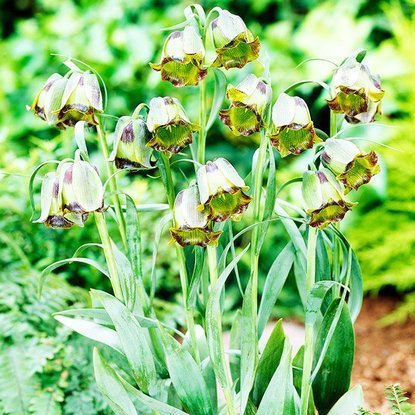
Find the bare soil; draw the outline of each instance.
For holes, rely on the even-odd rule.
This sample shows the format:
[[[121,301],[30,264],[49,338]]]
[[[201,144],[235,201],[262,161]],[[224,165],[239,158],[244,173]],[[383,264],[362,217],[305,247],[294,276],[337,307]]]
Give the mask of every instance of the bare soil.
[[[415,321],[411,320],[403,324],[396,324],[384,327],[378,322],[381,318],[392,311],[396,306],[396,299],[385,297],[365,298],[362,311],[356,323],[355,329],[356,337],[356,344],[355,363],[352,384],[361,384],[364,391],[366,409],[375,410],[389,415],[388,406],[385,400],[384,390],[387,385],[398,383],[407,391],[410,402],[415,403]]]

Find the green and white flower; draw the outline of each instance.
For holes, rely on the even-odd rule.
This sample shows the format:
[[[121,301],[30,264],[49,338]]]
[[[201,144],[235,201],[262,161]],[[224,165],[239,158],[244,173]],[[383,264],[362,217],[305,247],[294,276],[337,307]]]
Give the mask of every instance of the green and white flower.
[[[123,116],[118,120],[114,135],[114,146],[109,160],[115,162],[115,166],[119,169],[130,169],[134,171],[153,168],[154,166],[151,160],[153,149],[148,147],[147,144],[150,141],[151,135],[144,120],[140,117]]]
[[[344,61],[338,68],[334,74],[331,85],[332,93],[332,97],[328,102],[330,109],[335,112],[345,114],[345,119],[350,123],[357,123],[362,122],[366,123],[373,122],[377,113],[381,113],[380,107],[381,101],[384,95],[384,91],[381,87],[380,78],[371,74],[369,68],[356,59],[356,53]]]
[[[74,161],[62,161],[55,172],[47,173],[43,179],[41,191],[41,213],[37,223],[44,223],[46,226],[54,228],[69,228],[75,225],[82,226],[87,219],[90,212],[103,210],[104,193],[102,184],[98,174],[94,167],[87,162],[81,160],[77,151]]]
[[[236,87],[229,85],[227,91],[227,97],[231,103],[228,109],[220,111],[219,115],[222,122],[229,127],[234,134],[239,135],[248,136],[258,131],[264,124],[264,119],[272,98],[272,91],[270,86],[266,83],[258,78],[254,75],[250,74],[240,83]]]
[[[190,122],[181,104],[176,98],[166,97],[158,97],[151,99],[149,107],[149,111],[147,119],[147,126],[152,136],[151,140],[147,143],[147,147],[151,147],[159,151],[167,151],[171,153],[178,153],[186,146],[192,142],[193,133],[199,130],[199,126]]]
[[[272,116],[273,128],[270,134],[270,140],[273,145],[280,153],[282,158],[290,154],[298,155],[304,151],[313,147],[316,142],[323,141],[316,135],[308,107],[304,100],[299,97],[292,97],[282,92],[279,96],[272,110]]]
[[[347,191],[352,189],[357,190],[360,186],[369,182],[373,176],[380,172],[380,168],[377,155],[373,150],[368,153],[362,153],[360,149],[353,143],[349,141],[340,139],[334,139],[330,138],[325,143],[321,159],[324,165],[332,171],[336,175],[337,179],[343,183]]]
[[[245,185],[244,181],[239,175],[233,166],[225,158],[219,158],[214,161],[209,161],[204,165],[200,166],[197,171],[197,180],[200,196],[200,204],[198,209],[207,213],[209,219],[218,222],[224,221],[230,217],[233,220],[240,220],[243,213],[247,208],[252,198],[244,193],[249,187]]]
[[[58,116],[57,111],[59,110],[61,103],[63,94],[68,80],[57,73],[50,76],[35,98],[31,106],[27,106],[27,110],[33,111],[35,115],[39,117],[50,125],[56,125],[58,122]]]
[[[79,121],[85,121],[89,126],[98,124],[97,113],[103,112],[102,96],[98,80],[95,74],[88,72],[80,72],[74,71],[67,80],[60,104],[56,112],[58,120],[57,126],[60,127],[74,126]]]
[[[202,39],[193,26],[188,26],[182,31],[176,31],[170,34],[166,40],[163,49],[161,61],[159,64],[149,64],[153,69],[160,72],[162,79],[171,82],[174,86],[179,87],[190,85],[195,87],[207,74],[207,69],[203,67],[203,59],[205,55],[205,50]]]
[[[200,197],[197,185],[192,185],[187,189],[180,191],[175,200],[173,212],[174,226],[170,230],[172,236],[177,243],[184,247],[190,245],[198,245],[204,247],[209,245],[216,246],[220,235],[222,231],[214,231],[209,228],[208,219],[208,214],[204,211],[197,210],[200,203]]]
[[[212,21],[211,28],[213,36],[213,40],[217,55],[216,59],[211,66],[216,67],[223,67],[227,69],[234,68],[241,68],[251,61],[255,61],[259,57],[260,45],[258,37],[255,38],[251,32],[247,28],[244,22],[239,16],[232,14],[226,10],[220,10],[217,18]]]
[[[346,200],[343,189],[341,185],[331,171],[322,167],[319,171],[307,171],[303,174],[302,193],[305,205],[306,211],[310,216],[310,226],[321,228],[328,226],[329,224],[341,221],[345,215],[355,204]]]

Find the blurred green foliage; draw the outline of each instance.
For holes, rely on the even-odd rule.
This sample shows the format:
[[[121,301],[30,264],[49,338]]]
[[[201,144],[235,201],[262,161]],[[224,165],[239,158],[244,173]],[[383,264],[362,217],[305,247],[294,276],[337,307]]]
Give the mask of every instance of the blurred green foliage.
[[[29,173],[41,162],[70,156],[76,147],[70,132],[63,132],[50,128],[24,109],[50,74],[65,71],[60,54],[85,61],[99,71],[106,83],[109,93],[108,113],[118,116],[129,114],[139,102],[147,102],[154,96],[171,94],[181,99],[191,118],[197,120],[197,93],[194,87],[175,89],[149,68],[148,61],[157,62],[166,32],[159,30],[183,21],[183,8],[191,2],[158,0],[17,0],[13,2],[0,0],[0,80],[0,242],[3,250],[0,259],[0,292],[30,293],[39,271],[52,262],[71,256],[80,244],[97,240],[97,233],[91,220],[84,229],[75,228],[70,231],[54,231],[31,223],[27,189]],[[346,135],[359,136],[395,147],[397,151],[366,141],[360,142],[364,147],[376,149],[381,154],[382,174],[356,196],[360,203],[344,226],[361,261],[366,289],[375,292],[387,286],[404,294],[404,303],[391,318],[402,320],[415,312],[415,255],[415,201],[415,166],[412,160],[415,149],[415,60],[413,52],[415,41],[415,4],[411,1],[386,1],[352,0],[347,2],[308,0],[209,1],[201,2],[207,9],[218,5],[242,16],[252,31],[259,36],[271,63],[270,68],[275,98],[287,86],[302,79],[329,80],[332,67],[322,62],[311,62],[298,66],[305,59],[320,57],[338,62],[360,46],[368,49],[367,61],[373,72],[381,74],[385,91],[383,125],[349,129]],[[57,329],[51,315],[45,312],[41,320],[33,319],[25,304],[16,301],[11,307],[0,304],[0,328],[12,309],[22,318],[21,338],[17,339],[1,335],[1,350],[43,345],[39,338],[49,339],[58,350],[45,355],[44,364],[36,374],[36,391],[45,392],[42,373],[65,353],[62,344],[68,344],[69,334]],[[208,137],[208,157],[223,156],[229,159],[242,174],[248,174],[250,167],[246,161],[251,159],[259,137],[243,138],[232,137],[227,129],[216,122]],[[180,324],[182,317],[172,301],[178,290],[177,266],[169,258],[168,235],[161,240],[158,264],[158,305],[168,319]],[[68,288],[73,286],[109,289],[108,282],[92,268],[70,265],[60,270],[60,277],[48,280],[51,287],[58,283],[63,303],[85,301],[81,290]],[[160,180],[140,174],[119,176],[121,185],[138,203],[164,202]],[[309,104],[315,124],[321,129],[328,131],[328,111],[321,89],[307,85],[298,92]],[[287,238],[280,225],[272,225],[260,264],[262,278]],[[151,260],[157,215],[141,215],[145,257],[144,274],[150,279]],[[65,398],[55,413],[102,413],[97,400],[94,412],[70,411],[66,409],[69,397],[91,388],[88,377],[82,387],[63,386],[53,391],[56,403]],[[302,157],[277,160],[279,184],[297,175],[307,161]],[[276,314],[301,314],[293,282],[284,290]],[[229,80],[234,83],[252,69],[260,73],[261,65],[253,64],[241,72],[229,71]],[[238,287],[234,284],[229,287],[229,310],[239,301]],[[299,203],[298,188],[292,185],[282,196]],[[92,153],[97,144],[92,133],[87,141]],[[104,172],[99,156],[93,156],[93,162]],[[76,360],[68,362],[70,374],[78,364]],[[110,132],[114,126],[114,121],[108,117],[107,127]],[[33,406],[21,413],[38,413]],[[235,225],[235,232],[245,227],[243,222]],[[193,167],[182,164],[184,174]],[[208,78],[208,90],[214,81]],[[68,289],[68,298],[61,291]]]

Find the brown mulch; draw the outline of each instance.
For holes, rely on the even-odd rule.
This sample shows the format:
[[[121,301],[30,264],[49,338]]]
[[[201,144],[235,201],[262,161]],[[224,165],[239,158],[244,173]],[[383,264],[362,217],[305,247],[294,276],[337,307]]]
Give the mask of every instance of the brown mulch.
[[[387,385],[398,383],[407,391],[410,402],[415,403],[415,320],[408,321],[404,324],[396,324],[383,327],[378,321],[384,316],[393,310],[396,306],[396,300],[388,297],[365,298],[362,311],[355,326],[356,338],[356,346],[355,363],[352,384],[361,384],[364,391],[366,409],[379,411],[383,414],[389,414],[388,407],[385,401],[384,389]]]

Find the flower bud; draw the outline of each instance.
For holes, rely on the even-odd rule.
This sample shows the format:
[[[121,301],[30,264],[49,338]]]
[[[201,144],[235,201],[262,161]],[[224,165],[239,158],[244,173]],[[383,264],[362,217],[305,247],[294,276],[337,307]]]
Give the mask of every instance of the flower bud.
[[[340,139],[335,139],[329,138],[325,143],[324,150],[321,156],[322,163],[331,170],[344,185],[347,191],[352,189],[357,190],[360,186],[369,182],[373,176],[380,172],[380,167],[377,162],[378,158],[374,151],[367,153],[362,153],[358,147],[353,143],[349,141]]]
[[[197,171],[197,180],[200,196],[200,204],[198,209],[207,213],[208,219],[219,222],[224,221],[230,217],[234,220],[240,220],[242,214],[247,208],[252,199],[244,193],[248,188],[233,166],[225,158],[219,158],[212,162],[210,161],[200,167]]]
[[[199,128],[196,124],[192,124],[187,117],[181,104],[176,98],[166,97],[163,98],[160,97],[151,99],[149,107],[150,107],[147,119],[147,125],[148,129],[152,134],[152,138],[146,145],[160,151],[168,151],[172,153],[178,153],[183,148],[192,142],[192,138],[193,132],[197,131]]]
[[[60,106],[63,94],[67,83],[67,79],[56,73],[53,73],[46,82],[35,98],[31,106],[27,106],[27,110],[34,111],[35,115],[48,122],[49,125],[55,125],[58,119],[56,111],[58,111]]]
[[[113,150],[111,155],[109,161],[115,161],[115,166],[119,169],[131,169],[135,171],[145,169],[149,169],[153,168],[153,164],[151,161],[153,150],[146,145],[150,139],[151,135],[148,129],[145,121],[141,118],[136,118],[127,116],[123,116],[118,120],[115,131],[114,144]]]
[[[340,183],[336,179],[334,175],[326,168],[323,168],[318,171],[307,171],[303,174],[302,193],[307,213],[311,215],[309,225],[315,227],[323,228],[332,223],[341,221],[345,215],[355,204],[347,201]]]
[[[79,153],[77,153],[74,162],[65,162],[60,165],[57,170],[60,180],[60,185],[62,193],[62,203],[65,210],[77,214],[85,214],[95,211],[99,211],[103,208],[104,200],[104,192],[101,180],[95,168],[88,162],[80,160]]]
[[[345,119],[350,123],[369,122],[373,122],[376,114],[380,112],[380,104],[385,92],[381,88],[380,79],[376,76],[372,75],[368,67],[357,60],[355,54],[347,59],[338,68],[334,74],[331,87],[332,89],[332,99],[328,100],[328,105],[332,111],[345,114]]]
[[[202,65],[205,51],[201,37],[192,26],[188,26],[182,31],[176,31],[170,34],[166,40],[163,49],[161,62],[158,64],[149,64],[153,69],[161,72],[162,79],[170,82],[175,86],[179,87],[189,85],[194,86],[198,85],[199,81],[205,78],[207,71]]]
[[[308,149],[312,148],[316,142],[322,141],[315,133],[309,110],[304,100],[299,97],[292,97],[282,92],[279,96],[273,108],[272,113],[273,129],[270,135],[270,140],[273,145],[280,153],[283,158],[290,154],[299,154]]]
[[[221,231],[216,232],[208,228],[208,217],[207,213],[197,209],[200,204],[199,190],[195,184],[188,188],[179,192],[175,200],[173,212],[174,224],[175,226],[170,229],[171,234],[175,241],[182,246],[197,245],[204,247],[211,245],[216,246],[220,235]]]
[[[227,96],[231,103],[229,109],[220,111],[219,116],[222,122],[230,128],[235,135],[239,135],[248,136],[258,131],[264,123],[264,119],[266,112],[269,107],[272,96],[272,91],[270,86],[255,76],[256,75],[249,75],[240,83],[236,87],[229,85],[227,92]]]
[[[258,37],[254,38],[253,34],[248,30],[244,22],[239,16],[232,14],[226,10],[220,10],[217,18],[212,21],[211,26],[213,40],[217,55],[216,59],[211,66],[216,67],[223,67],[227,69],[232,68],[241,68],[248,63],[257,59],[259,55],[260,47],[260,43]]]
[[[60,104],[57,110],[58,127],[74,126],[79,121],[84,121],[89,125],[95,125],[99,123],[96,117],[96,112],[103,112],[102,98],[98,80],[95,74],[88,72],[73,72],[67,81]]]

